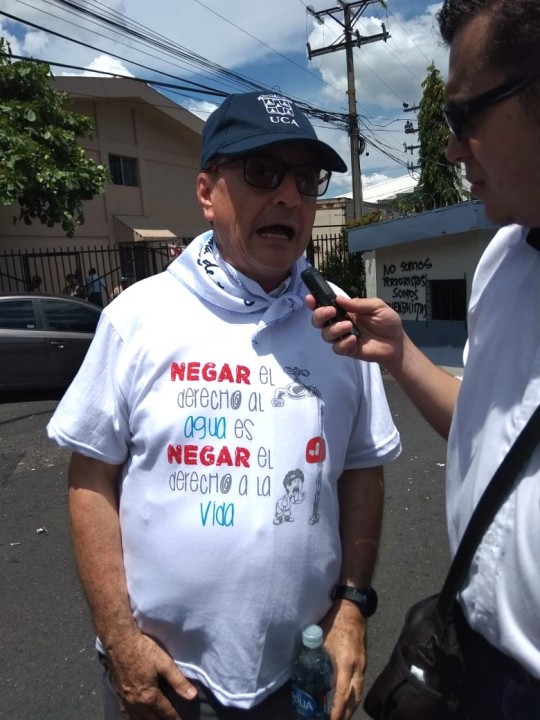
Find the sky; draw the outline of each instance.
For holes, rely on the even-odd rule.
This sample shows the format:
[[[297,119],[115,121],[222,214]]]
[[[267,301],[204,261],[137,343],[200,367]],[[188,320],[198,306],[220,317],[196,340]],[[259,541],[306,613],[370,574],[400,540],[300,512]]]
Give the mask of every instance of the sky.
[[[346,51],[327,52],[308,59],[307,42],[313,51],[343,43],[343,11],[338,0],[163,0],[2,0],[0,7],[0,35],[9,41],[13,54],[48,61],[54,74],[89,74],[98,71],[172,84],[175,88],[152,86],[203,119],[223,100],[223,95],[262,87],[276,91],[328,113],[348,113]],[[404,103],[413,108],[421,98],[421,85],[432,61],[445,79],[448,54],[437,33],[435,15],[441,4],[417,0],[369,0],[353,26],[363,38],[383,32],[383,23],[389,39],[365,44],[354,50],[355,93],[361,134],[366,140],[366,149],[360,158],[364,195],[382,196],[396,185],[395,178],[416,174],[406,167],[417,163],[417,150],[405,150],[404,145],[415,145],[417,135],[403,132],[407,121],[417,124],[414,110],[404,111]],[[310,118],[319,137],[338,151],[350,169],[351,161],[349,139],[345,128],[316,117]],[[349,172],[333,176],[328,196],[337,196],[351,192],[351,176]],[[329,10],[318,24],[308,7],[316,13]],[[62,67],[54,63],[76,66],[81,69]]]

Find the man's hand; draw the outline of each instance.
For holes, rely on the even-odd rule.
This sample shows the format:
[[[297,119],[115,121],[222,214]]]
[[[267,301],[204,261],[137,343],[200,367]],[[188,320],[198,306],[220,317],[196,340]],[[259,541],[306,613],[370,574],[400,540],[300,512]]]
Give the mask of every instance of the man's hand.
[[[107,652],[107,657],[111,680],[118,696],[122,713],[126,720],[183,720],[160,689],[159,684],[160,678],[164,679],[176,693],[187,700],[193,700],[197,695],[197,690],[180,671],[167,653],[151,638],[139,632],[135,632],[110,647]]]
[[[404,334],[400,316],[379,298],[351,299],[339,295],[336,301],[344,310],[350,314],[361,334],[359,338],[349,333],[353,324],[345,321],[328,324],[334,318],[336,311],[334,307],[328,306],[317,308],[313,296],[309,294],[306,299],[309,307],[314,310],[312,321],[314,326],[321,330],[322,337],[327,342],[332,344],[336,353],[368,361],[392,364],[400,355]]]
[[[361,701],[364,677],[366,665],[365,638],[366,622],[359,609],[353,604],[345,600],[335,601],[330,611],[320,623],[325,635],[324,645],[334,660],[336,673],[335,693],[330,719],[335,720],[350,720]]]

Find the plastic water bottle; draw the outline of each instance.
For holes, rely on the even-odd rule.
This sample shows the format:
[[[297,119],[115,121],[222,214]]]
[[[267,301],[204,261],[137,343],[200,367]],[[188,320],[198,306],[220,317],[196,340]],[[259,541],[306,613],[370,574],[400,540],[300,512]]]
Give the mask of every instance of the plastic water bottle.
[[[292,691],[292,702],[297,718],[319,718],[328,720],[331,711],[334,691],[334,669],[332,659],[323,646],[323,631],[318,625],[311,625],[302,632],[302,640],[303,646],[293,666],[291,677]]]

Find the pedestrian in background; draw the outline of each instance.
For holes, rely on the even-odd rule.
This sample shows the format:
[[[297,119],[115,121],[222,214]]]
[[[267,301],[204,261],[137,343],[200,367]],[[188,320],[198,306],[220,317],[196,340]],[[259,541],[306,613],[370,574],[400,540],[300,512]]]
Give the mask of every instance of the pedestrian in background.
[[[40,292],[41,287],[42,283],[42,278],[38,275],[34,275],[31,279],[28,286],[28,291],[31,292]]]
[[[87,278],[85,286],[89,301],[98,306],[103,308],[103,300],[102,293],[105,288],[105,284],[102,278],[98,274],[95,268],[91,267]]]
[[[77,280],[75,274],[71,273],[66,276],[66,285],[63,290],[62,293],[73,297],[77,297],[82,299],[86,299],[86,294],[85,290],[82,286]]]

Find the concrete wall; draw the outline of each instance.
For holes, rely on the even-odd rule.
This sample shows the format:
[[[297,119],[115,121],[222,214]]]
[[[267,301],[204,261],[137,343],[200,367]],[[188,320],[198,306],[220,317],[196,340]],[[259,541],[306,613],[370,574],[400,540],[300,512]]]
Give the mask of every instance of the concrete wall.
[[[405,329],[414,341],[421,345],[463,347],[467,336],[466,322],[462,321],[449,321],[433,320],[430,316],[428,285],[431,280],[464,279],[466,284],[466,299],[468,304],[470,297],[472,279],[480,257],[493,235],[492,230],[476,230],[470,232],[391,246],[365,253],[366,281],[367,294],[381,297],[401,315]]]

